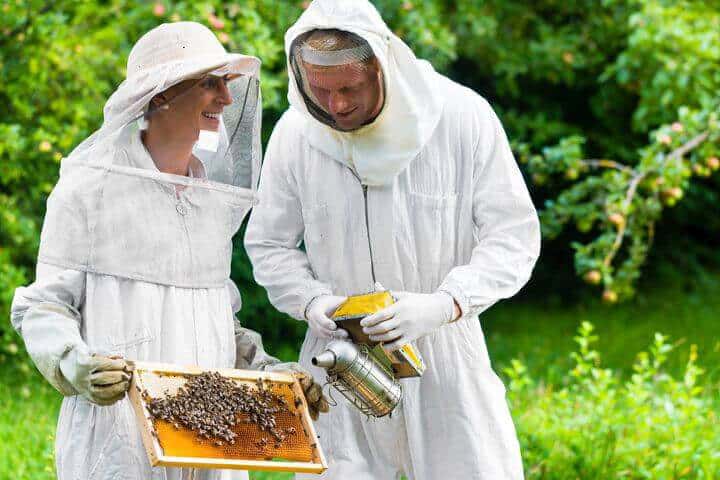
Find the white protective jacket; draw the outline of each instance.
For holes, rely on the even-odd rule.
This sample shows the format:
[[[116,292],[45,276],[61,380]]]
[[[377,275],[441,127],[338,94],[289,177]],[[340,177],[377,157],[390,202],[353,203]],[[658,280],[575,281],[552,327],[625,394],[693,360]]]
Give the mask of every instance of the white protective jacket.
[[[265,354],[259,334],[239,326],[234,315],[241,307],[239,291],[229,277],[215,287],[189,288],[74,269],[61,266],[41,254],[34,283],[16,291],[12,308],[12,323],[25,340],[28,352],[45,378],[64,395],[56,436],[56,471],[59,479],[185,480],[240,480],[248,478],[246,472],[171,468],[151,468],[141,439],[134,413],[127,397],[111,406],[99,406],[78,395],[61,373],[59,364],[64,355],[75,347],[103,355],[120,355],[128,359],[201,366],[205,368],[233,368],[259,369],[278,360]],[[167,238],[143,236],[142,246],[133,242],[126,248],[173,249],[165,240],[176,244],[179,250],[191,252],[192,248],[185,240],[174,235],[174,193],[158,188],[145,199],[151,201],[160,217],[165,216],[166,222],[155,223],[155,228],[168,232]],[[61,217],[56,208],[80,208],[81,202],[61,187],[56,188],[50,201],[44,232],[47,237],[52,229],[53,218]],[[127,148],[127,158],[135,167],[153,169],[152,161],[140,141],[138,132]],[[229,233],[219,231],[208,244],[217,247],[230,241]],[[130,216],[143,217],[142,213],[128,211],[129,206],[117,205]],[[87,220],[73,224],[66,224],[70,232]],[[194,202],[191,196],[188,203],[191,216]],[[89,189],[81,197],[94,198]],[[160,271],[166,262],[158,260],[157,267]],[[176,267],[184,263],[169,259]],[[229,257],[219,254],[224,260],[229,266]],[[93,184],[96,179],[89,179],[86,186]]]
[[[520,453],[503,386],[492,369],[478,315],[500,299],[511,297],[527,282],[539,253],[540,239],[537,215],[501,124],[489,104],[476,93],[434,72],[428,63],[417,60],[404,43],[391,33],[368,1],[315,0],[286,35],[286,52],[297,36],[314,28],[335,28],[360,34],[371,45],[383,68],[387,87],[385,108],[373,124],[351,133],[335,132],[309,115],[291,76],[289,90],[290,107],[277,124],[268,145],[259,188],[259,204],[253,209],[245,240],[256,280],[267,289],[272,305],[302,321],[309,301],[322,294],[349,295],[373,291],[375,281],[392,290],[426,293],[442,290],[454,296],[464,316],[416,342],[428,368],[423,377],[402,380],[403,394],[401,405],[388,419],[368,420],[338,394],[338,404],[316,424],[331,467],[321,478],[362,480],[395,478],[403,472],[410,479],[519,479],[523,477]],[[309,362],[327,343],[308,330],[299,361],[321,381],[326,373]],[[392,145],[393,138],[403,139],[402,145]]]
[[[15,292],[11,318],[37,368],[50,383],[64,395],[56,436],[56,469],[59,480],[246,480],[247,472],[150,467],[135,417],[127,397],[107,407],[90,403],[63,375],[62,366],[76,354],[119,355],[129,360],[195,365],[205,368],[261,368],[278,360],[266,355],[257,334],[238,326],[234,315],[240,308],[240,294],[229,278],[233,236],[255,199],[254,183],[244,178],[259,161],[259,134],[260,104],[257,87],[258,58],[228,53],[208,28],[192,22],[177,22],[156,27],[141,38],[130,53],[127,77],[105,104],[103,126],[63,160],[59,180],[49,198],[40,242],[36,282]],[[142,117],[152,97],[174,85],[219,68],[242,75],[235,82],[243,81],[246,102],[233,102],[224,109],[223,123],[229,110],[238,119],[230,156],[221,151],[189,164],[189,177],[160,172],[144,145],[134,119]]]

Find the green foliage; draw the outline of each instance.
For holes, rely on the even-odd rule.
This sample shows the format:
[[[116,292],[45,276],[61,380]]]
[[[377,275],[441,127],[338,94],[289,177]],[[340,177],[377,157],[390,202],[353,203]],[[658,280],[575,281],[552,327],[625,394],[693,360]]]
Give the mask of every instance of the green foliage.
[[[649,0],[630,2],[605,1],[604,8],[630,10],[627,20],[627,43],[614,58],[608,58],[596,77],[595,97],[591,101],[592,112],[608,119],[616,119],[629,130],[647,134],[648,140],[642,144],[617,135],[615,141],[624,142],[631,148],[618,151],[618,160],[609,160],[615,149],[605,147],[609,139],[598,136],[591,142],[594,131],[564,136],[555,144],[541,149],[542,154],[532,154],[533,147],[525,142],[517,145],[519,159],[526,164],[535,184],[541,186],[549,183],[555,197],[546,201],[542,216],[544,235],[552,240],[572,224],[582,240],[574,243],[576,271],[589,283],[604,285],[603,299],[611,303],[631,297],[655,235],[655,228],[665,208],[672,207],[680,200],[695,178],[709,177],[720,165],[720,30],[720,11],[717,6],[706,2],[666,2]],[[638,99],[629,123],[612,114],[614,106],[609,102],[621,90]],[[598,158],[586,155],[585,145],[590,143],[593,151],[599,152]],[[594,240],[586,240],[589,233],[595,234]],[[564,82],[572,86],[573,79],[567,78]]]
[[[708,205],[717,200],[717,183],[708,178],[718,165],[717,109],[720,86],[720,5],[706,1],[616,0],[568,2],[545,1],[425,1],[379,0],[375,3],[392,29],[402,36],[420,57],[489,98],[499,110],[521,161],[535,183],[533,192],[537,199],[549,199],[542,212],[544,237],[574,244],[576,273],[602,285],[608,302],[631,297],[657,230],[680,227],[660,223],[668,207],[683,200],[685,217],[702,216]],[[228,49],[256,55],[263,59],[264,139],[287,104],[283,33],[308,4],[300,1],[250,0],[242,3],[217,0],[147,2],[120,0],[97,2],[14,0],[0,6],[0,101],[5,108],[0,123],[0,311],[8,312],[14,288],[32,281],[45,200],[56,181],[60,159],[101,123],[103,102],[124,77],[127,52],[141,34],[161,22],[193,19],[211,27]],[[241,247],[237,248],[232,274],[241,284],[250,324],[273,338],[284,338],[287,355],[298,342],[304,326],[292,323],[269,307],[264,292],[252,283],[251,270]],[[0,322],[0,356],[7,358],[9,345],[19,343],[8,331],[8,322]],[[720,224],[707,222],[716,238]],[[698,250],[704,242],[689,240]],[[707,137],[686,147],[707,131]]]
[[[575,364],[566,379],[565,386],[557,389],[531,378],[523,364],[517,361],[504,371],[509,379],[509,396],[521,440],[528,478],[559,479],[575,478],[590,479],[623,478],[642,479],[715,478],[720,472],[720,458],[717,454],[717,446],[720,442],[720,420],[717,415],[716,389],[699,383],[704,371],[698,366],[696,349],[692,348],[682,376],[677,378],[667,373],[664,367],[673,348],[662,334],[656,334],[648,351],[638,354],[631,377],[624,381],[611,370],[601,367],[600,354],[592,347],[597,340],[592,323],[583,322],[575,339],[579,349],[571,354]]]
[[[666,336],[656,333],[648,350],[637,355],[628,375],[603,367],[596,346],[598,336],[592,324],[583,321],[575,335],[576,350],[570,354],[572,364],[562,372],[558,383],[547,383],[520,360],[511,360],[503,370],[508,396],[521,445],[527,479],[564,479],[602,480],[612,478],[647,479],[711,479],[720,474],[720,460],[716,447],[720,440],[717,387],[704,381],[704,369],[698,365],[697,350],[692,346],[679,374],[670,373],[665,366],[677,354]],[[0,432],[7,441],[0,443],[0,477],[11,475],[19,480],[54,478],[52,447],[55,420],[58,415],[60,396],[36,374],[21,382],[6,370],[0,374]],[[252,472],[250,478],[256,480],[279,480],[292,477],[288,474]],[[508,336],[510,350],[514,341]]]

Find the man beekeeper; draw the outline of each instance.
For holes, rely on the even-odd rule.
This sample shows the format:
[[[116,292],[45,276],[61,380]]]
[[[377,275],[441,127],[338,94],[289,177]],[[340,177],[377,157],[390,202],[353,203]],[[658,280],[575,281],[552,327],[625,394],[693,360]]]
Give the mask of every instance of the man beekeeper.
[[[259,203],[252,214],[245,241],[257,281],[267,289],[271,301],[278,309],[309,325],[299,360],[321,381],[325,371],[310,366],[310,358],[322,351],[330,338],[345,336],[328,317],[347,295],[370,292],[378,281],[399,299],[394,305],[362,320],[366,332],[392,349],[414,340],[428,368],[420,379],[404,379],[402,405],[390,418],[368,420],[344,399],[316,424],[331,465],[323,479],[396,479],[402,474],[417,480],[464,479],[502,480],[523,478],[520,453],[503,386],[491,367],[478,315],[500,299],[511,297],[527,282],[539,253],[540,235],[537,215],[501,124],[489,104],[481,96],[435,72],[429,63],[417,59],[406,45],[388,29],[373,6],[366,0],[315,0],[286,34],[285,41],[289,73],[289,109],[276,125],[267,150],[259,187]]]
[[[254,187],[259,167],[260,103],[258,81],[260,61],[254,57],[228,53],[208,28],[189,21],[159,25],[139,39],[128,56],[127,77],[105,104],[103,126],[63,160],[60,179],[49,198],[41,239],[35,283],[16,291],[11,317],[40,373],[64,396],[56,436],[56,469],[59,480],[190,480],[248,479],[247,472],[151,467],[127,395],[132,359],[216,368],[286,369],[302,371],[265,354],[258,334],[237,325],[234,315],[240,308],[239,291],[229,277],[233,235],[255,199]],[[312,410],[327,410],[318,385],[301,378]]]

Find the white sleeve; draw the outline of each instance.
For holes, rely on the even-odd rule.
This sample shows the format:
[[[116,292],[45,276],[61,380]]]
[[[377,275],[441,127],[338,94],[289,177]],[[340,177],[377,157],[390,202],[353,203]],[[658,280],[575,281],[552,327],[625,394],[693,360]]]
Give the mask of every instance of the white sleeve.
[[[478,239],[468,264],[454,267],[445,278],[439,289],[450,294],[458,303],[464,316],[474,316],[485,310],[500,299],[512,297],[528,280],[540,252],[540,229],[538,217],[521,173],[516,163],[501,123],[485,100],[481,110],[481,137],[474,154],[473,220]]]
[[[245,236],[245,248],[252,263],[255,280],[267,290],[270,301],[278,309],[300,320],[305,320],[305,310],[310,301],[319,295],[332,293],[330,286],[316,279],[305,252],[299,248],[304,234],[304,225],[296,181],[288,163],[302,153],[293,150],[292,145],[298,143],[295,139],[283,138],[289,134],[295,136],[296,132],[281,119],[270,139],[261,173],[257,205],[253,208]]]
[[[61,373],[59,368],[60,362],[73,349],[88,350],[81,336],[81,317],[80,310],[84,301],[86,272],[68,269],[38,262],[35,282],[29,286],[16,289],[11,308],[11,320],[14,327],[23,338],[27,351],[41,374],[63,395],[74,395],[78,393]]]

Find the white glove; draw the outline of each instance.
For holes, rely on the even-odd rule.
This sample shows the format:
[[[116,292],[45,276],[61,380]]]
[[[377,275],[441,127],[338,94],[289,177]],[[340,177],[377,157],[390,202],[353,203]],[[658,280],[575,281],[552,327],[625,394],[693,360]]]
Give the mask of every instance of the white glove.
[[[375,313],[364,318],[360,323],[363,328],[363,332],[369,335],[370,340],[384,343],[385,348],[392,351],[400,348],[404,345],[432,332],[444,324],[448,323],[456,318],[455,302],[452,296],[444,292],[438,292],[430,294],[422,294],[406,292],[392,292],[397,302]]]
[[[329,318],[348,297],[344,297],[331,295],[321,295],[312,299],[307,307],[305,315],[310,329],[318,336],[322,338],[329,338],[344,339],[349,336],[346,330],[342,329],[338,329],[334,321]]]
[[[75,347],[60,360],[59,367],[62,374],[81,396],[96,404],[105,406],[110,405],[123,398],[130,385],[131,370],[124,359],[117,357],[108,357],[90,354],[83,348]]]
[[[264,370],[269,371],[278,372],[282,371],[289,372],[297,378],[303,390],[308,406],[310,415],[313,420],[317,420],[320,412],[325,413],[329,411],[329,404],[322,392],[322,386],[315,382],[311,374],[300,365],[294,362],[280,363],[266,366]]]

